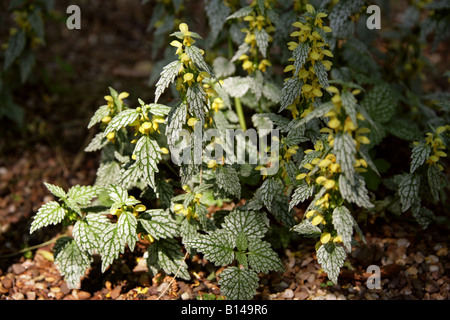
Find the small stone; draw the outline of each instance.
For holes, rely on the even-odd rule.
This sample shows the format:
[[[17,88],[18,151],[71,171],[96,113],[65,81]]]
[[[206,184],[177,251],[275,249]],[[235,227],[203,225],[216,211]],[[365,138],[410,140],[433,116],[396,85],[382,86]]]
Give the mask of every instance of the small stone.
[[[432,265],[429,267],[429,271],[432,272],[439,271],[439,266],[437,265]]]
[[[114,300],[118,298],[121,293],[122,287],[123,286],[117,286],[111,291],[110,295],[113,300],[114,298]]]
[[[11,297],[12,297],[13,300],[24,300],[25,297],[23,293],[19,292],[15,292],[17,293],[13,293]]]
[[[1,281],[4,288],[8,290],[9,289],[12,287],[13,283],[11,279],[7,277],[6,277],[1,280]]]
[[[412,275],[416,275],[418,272],[417,268],[416,268],[412,266],[412,267],[409,268],[405,271],[409,274]]]
[[[399,259],[395,261],[395,265],[396,264],[400,266],[405,266],[406,263],[405,262],[403,259]]]
[[[337,300],[346,300],[348,299],[344,296],[346,295],[340,294],[337,296]]]
[[[445,256],[448,254],[448,250],[447,247],[442,247],[444,248],[439,249],[436,254],[438,257]]]
[[[422,252],[417,252],[414,256],[414,261],[419,264],[423,263],[424,259],[424,254],[423,256]]]
[[[52,292],[57,293],[61,291],[60,287],[51,287],[50,290]]]
[[[12,266],[12,270],[14,273],[14,274],[18,275],[26,271],[26,269],[23,265],[19,264],[13,264]]]
[[[429,293],[434,293],[439,292],[439,286],[434,282],[428,281],[425,285],[424,289]]]
[[[63,282],[60,287],[61,291],[64,295],[68,295],[71,291],[71,289],[69,289],[66,282]]]
[[[36,293],[34,292],[28,292],[26,293],[27,299],[28,300],[35,300],[36,298]]]
[[[408,240],[404,238],[400,238],[402,239],[398,239],[397,244],[400,247],[408,247],[410,243],[409,240]]]
[[[294,297],[300,300],[304,300],[309,297],[309,293],[305,290],[303,290],[299,292],[296,292],[294,296],[296,296]]]
[[[87,300],[91,298],[91,294],[89,292],[83,291],[79,291],[78,294],[78,299],[81,300]]]
[[[426,263],[435,264],[439,262],[439,258],[435,255],[430,255],[428,256],[424,259],[428,262]]]
[[[287,289],[283,292],[282,296],[283,298],[288,299],[292,299],[294,297],[294,293],[292,289]]]
[[[366,293],[365,296],[364,296],[366,300],[377,300],[379,299],[379,295],[374,293]]]
[[[410,287],[408,286],[406,286],[406,287],[402,289],[400,293],[404,295],[411,295],[412,293],[412,291]]]
[[[185,292],[181,295],[181,299],[184,300],[190,300],[192,299],[191,296],[188,292]]]
[[[325,300],[337,300],[336,296],[334,294],[330,293],[329,292],[326,296],[325,294]]]
[[[157,291],[159,292],[163,292],[168,287],[169,283],[167,282],[163,282],[162,284],[158,286]]]

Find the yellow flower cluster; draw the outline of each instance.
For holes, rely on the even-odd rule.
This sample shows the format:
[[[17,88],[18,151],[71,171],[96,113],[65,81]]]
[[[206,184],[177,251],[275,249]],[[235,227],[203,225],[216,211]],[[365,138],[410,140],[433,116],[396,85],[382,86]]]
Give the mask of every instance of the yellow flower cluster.
[[[178,77],[176,85],[178,91],[186,91],[192,84],[196,82],[201,84],[204,79],[211,77],[208,73],[204,71],[199,71],[188,55],[185,51],[185,47],[189,47],[195,43],[195,40],[191,37],[192,35],[186,23],[182,23],[178,26],[183,38],[182,42],[175,40],[170,43],[170,45],[177,48],[176,52],[175,54],[179,55],[179,58],[182,63],[179,72],[180,76]],[[200,52],[203,56],[204,51],[200,49]]]
[[[195,211],[195,204],[199,204],[200,200],[203,195],[201,193],[197,193],[196,195],[195,193],[194,199],[189,205],[185,210],[185,208],[183,204],[175,204],[173,208],[173,210],[176,214],[180,214],[185,216],[188,220],[192,218],[197,219],[199,218],[197,213]],[[183,189],[189,193],[190,192],[191,192],[190,188],[186,185],[182,187],[184,188]]]
[[[262,72],[266,72],[267,67],[271,67],[271,63],[267,58],[260,59],[258,52],[258,48],[256,38],[256,30],[261,31],[263,28],[269,36],[269,43],[273,41],[271,34],[273,33],[275,29],[269,17],[264,15],[259,14],[254,10],[252,13],[244,17],[244,21],[248,22],[248,28],[244,28],[240,30],[246,34],[244,41],[246,43],[250,46],[249,54],[244,54],[239,57],[239,60],[242,61],[242,68],[249,74],[251,74],[257,70],[261,70]],[[251,6],[255,5],[256,1],[254,1]],[[266,7],[270,6],[266,2]]]
[[[143,212],[147,210],[145,205],[141,204],[138,204],[134,206],[129,206],[121,208],[113,209],[110,210],[110,214],[114,215],[118,217],[125,211],[132,210],[134,216],[136,217],[140,214],[139,213]],[[136,199],[132,196],[129,196],[129,198],[131,198]]]
[[[448,155],[443,151],[446,147],[439,135],[447,131],[450,131],[450,124],[445,126],[441,126],[437,128],[434,134],[430,132],[426,133],[426,143],[431,146],[432,150],[431,154],[426,162],[430,165],[436,164],[439,170],[442,171],[444,170],[444,167],[438,163],[441,157],[445,157]]]
[[[333,58],[332,52],[327,49],[328,45],[317,30],[318,27],[324,32],[328,33],[332,31],[330,27],[323,25],[323,19],[328,15],[321,12],[317,12],[309,3],[306,7],[311,16],[306,16],[306,22],[296,22],[292,25],[299,29],[290,34],[298,40],[292,41],[288,43],[288,48],[292,51],[296,50],[298,46],[307,43],[309,47],[305,61],[298,71],[293,63],[289,65],[283,70],[286,72],[293,72],[302,80],[303,84],[301,92],[301,96],[312,101],[323,96],[322,89],[324,89],[321,85],[314,69],[314,65],[319,61],[324,65],[327,71],[331,70],[332,62],[324,58]],[[296,107],[297,101],[289,107],[295,119],[299,113]],[[288,61],[294,62],[296,58],[292,57]]]
[[[102,118],[101,122],[106,125],[111,121],[113,116],[118,112],[118,106],[115,105],[113,97],[111,95],[107,95],[103,98],[107,101],[107,105],[109,109],[109,115]],[[125,92],[123,92],[118,95],[118,99],[123,106],[123,99],[125,99],[129,97],[129,93]],[[113,143],[115,142],[115,132],[111,132],[106,136],[109,141]]]

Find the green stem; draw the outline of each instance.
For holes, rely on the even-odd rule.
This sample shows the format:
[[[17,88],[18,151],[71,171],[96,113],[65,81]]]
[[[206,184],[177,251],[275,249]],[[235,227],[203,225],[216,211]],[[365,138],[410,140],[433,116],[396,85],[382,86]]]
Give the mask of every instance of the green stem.
[[[21,250],[10,254],[4,255],[0,255],[0,259],[4,259],[16,256],[27,252],[30,251],[44,247],[54,243],[59,239],[57,237],[46,242],[30,247],[25,248]]]
[[[240,125],[242,130],[245,131],[247,130],[244,114],[241,102],[239,98],[235,97],[234,100],[235,104],[236,112],[238,116]]]

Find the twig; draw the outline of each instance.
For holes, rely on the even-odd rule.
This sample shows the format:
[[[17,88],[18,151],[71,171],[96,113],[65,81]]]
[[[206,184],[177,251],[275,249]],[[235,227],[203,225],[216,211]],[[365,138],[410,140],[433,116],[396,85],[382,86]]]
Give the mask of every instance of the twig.
[[[25,248],[19,251],[5,255],[0,255],[0,259],[4,259],[8,258],[25,253],[26,252],[41,248],[54,243],[56,242],[58,238],[54,238],[46,242],[30,247]]]
[[[188,253],[187,251],[177,271],[173,277],[169,284],[158,297],[157,300],[160,300],[161,298],[171,286],[173,282],[177,276],[180,271],[182,266],[186,259],[188,255]]]

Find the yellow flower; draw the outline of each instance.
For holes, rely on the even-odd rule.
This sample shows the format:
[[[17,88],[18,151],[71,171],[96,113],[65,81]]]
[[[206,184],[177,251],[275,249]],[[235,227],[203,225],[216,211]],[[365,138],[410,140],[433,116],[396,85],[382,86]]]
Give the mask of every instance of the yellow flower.
[[[214,99],[212,104],[211,107],[215,112],[217,112],[222,108],[223,108],[224,105],[223,100],[219,97]]]
[[[111,132],[106,135],[108,136],[106,136],[109,141],[114,143],[115,133],[116,132]]]
[[[191,85],[194,81],[194,76],[193,74],[189,72],[189,73],[184,74],[183,78],[184,82],[183,80],[184,83],[188,83],[189,86],[191,86]]]
[[[321,243],[325,244],[329,242],[331,239],[331,234],[327,232],[323,233],[322,232],[320,239]]]
[[[312,225],[317,226],[319,224],[324,222],[324,220],[323,216],[319,215],[316,215],[312,220],[312,222],[311,220]]]
[[[264,59],[259,63],[258,68],[258,69],[262,71],[262,72],[266,72],[266,68],[271,66],[271,62],[269,60],[265,59]]]
[[[188,126],[194,127],[195,125],[199,120],[196,118],[189,118],[188,122]]]

